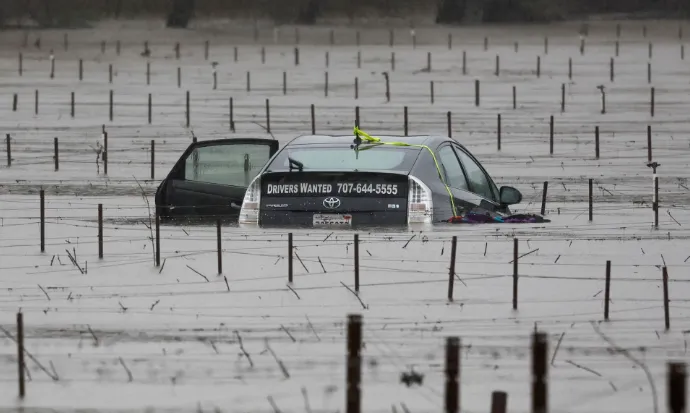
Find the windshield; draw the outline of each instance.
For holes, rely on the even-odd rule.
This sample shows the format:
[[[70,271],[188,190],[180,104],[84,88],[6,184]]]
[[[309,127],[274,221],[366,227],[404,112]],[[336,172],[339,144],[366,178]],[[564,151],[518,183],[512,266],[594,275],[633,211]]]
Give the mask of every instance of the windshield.
[[[410,172],[419,152],[419,148],[383,146],[361,145],[358,152],[348,147],[315,147],[311,146],[286,148],[278,154],[268,168],[273,171],[290,169],[290,159],[302,163],[304,170],[331,170],[338,171],[349,170],[374,170],[387,171],[392,170]]]

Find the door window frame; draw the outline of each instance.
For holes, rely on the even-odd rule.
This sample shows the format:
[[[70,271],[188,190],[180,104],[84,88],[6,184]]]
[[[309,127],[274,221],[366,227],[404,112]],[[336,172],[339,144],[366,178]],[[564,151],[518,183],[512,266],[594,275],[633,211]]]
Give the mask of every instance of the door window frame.
[[[437,154],[440,159],[440,151],[446,147],[450,148],[451,152],[461,169],[466,184],[466,188],[461,188],[448,184],[448,186],[461,190],[465,190],[471,192],[471,184],[468,179],[466,171],[463,165],[454,149],[452,144],[448,142],[444,142],[437,149]],[[447,170],[445,164],[441,160],[441,164],[443,168],[443,172],[446,183],[450,182],[447,174]]]
[[[236,139],[226,139],[203,141],[197,142],[190,144],[184,152],[178,159],[166,178],[166,180],[179,180],[193,182],[203,183],[203,182],[185,179],[186,161],[193,153],[195,149],[211,146],[224,146],[247,145],[264,145],[269,147],[269,159],[262,167],[269,163],[273,156],[278,152],[279,144],[277,141],[269,139],[251,138],[238,138]],[[212,185],[214,183],[205,183]],[[236,185],[227,185],[231,187]]]
[[[450,143],[450,146],[454,149],[456,157],[461,165],[468,184],[469,191],[476,195],[481,197],[486,200],[500,206],[500,194],[496,185],[491,177],[481,163],[470,152],[460,145],[456,143]],[[464,164],[456,151],[460,151],[476,164],[482,173],[483,173],[489,184],[489,188],[493,196],[493,199],[489,199],[478,193],[474,190],[472,182],[469,178]]]

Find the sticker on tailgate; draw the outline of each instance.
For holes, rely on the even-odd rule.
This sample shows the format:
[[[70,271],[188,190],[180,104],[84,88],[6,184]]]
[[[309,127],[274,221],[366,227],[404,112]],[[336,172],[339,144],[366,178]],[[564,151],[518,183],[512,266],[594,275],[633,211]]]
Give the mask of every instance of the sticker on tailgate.
[[[366,194],[389,195],[396,195],[401,192],[398,184],[388,184],[356,183],[346,182],[348,183],[324,184],[313,184],[309,183],[289,184],[266,184],[265,194],[270,195],[283,195],[287,194],[298,195],[324,195],[335,194],[339,195],[348,194]]]

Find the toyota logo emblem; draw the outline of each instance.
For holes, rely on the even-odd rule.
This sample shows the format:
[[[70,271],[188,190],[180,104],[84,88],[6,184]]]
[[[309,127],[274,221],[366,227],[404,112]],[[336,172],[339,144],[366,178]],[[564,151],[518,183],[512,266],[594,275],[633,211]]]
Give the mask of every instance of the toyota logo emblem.
[[[339,198],[331,197],[324,199],[323,204],[324,207],[330,209],[334,209],[338,208],[341,204],[341,202]]]

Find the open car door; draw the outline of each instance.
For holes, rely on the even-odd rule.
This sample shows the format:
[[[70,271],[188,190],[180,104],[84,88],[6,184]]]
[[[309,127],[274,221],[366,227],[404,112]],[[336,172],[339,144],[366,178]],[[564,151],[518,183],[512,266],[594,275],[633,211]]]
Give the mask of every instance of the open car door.
[[[279,146],[276,140],[247,138],[249,139],[226,139],[194,142],[188,147],[158,188],[155,199],[158,212],[163,217],[186,217],[209,218],[230,216],[238,214],[247,188],[256,175],[277,151]]]

